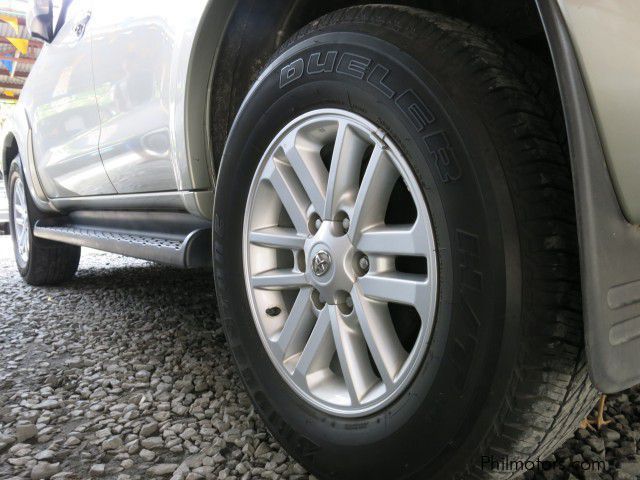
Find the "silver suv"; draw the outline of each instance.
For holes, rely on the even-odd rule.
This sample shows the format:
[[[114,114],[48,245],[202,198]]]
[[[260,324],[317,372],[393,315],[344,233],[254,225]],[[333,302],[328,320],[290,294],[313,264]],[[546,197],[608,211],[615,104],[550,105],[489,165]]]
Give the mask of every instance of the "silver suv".
[[[322,478],[507,478],[486,465],[485,458],[542,459],[576,428],[601,392],[616,392],[640,382],[640,139],[636,126],[640,118],[640,12],[634,0],[587,1],[583,0],[405,1],[404,5],[360,5],[355,1],[185,0],[181,2],[72,0],[54,7],[47,0],[34,0],[28,23],[32,35],[46,43],[25,86],[11,122],[0,140],[1,166],[6,178],[17,267],[28,284],[72,283],[83,245],[186,268],[213,266],[220,315],[241,376],[265,424],[298,461]]]

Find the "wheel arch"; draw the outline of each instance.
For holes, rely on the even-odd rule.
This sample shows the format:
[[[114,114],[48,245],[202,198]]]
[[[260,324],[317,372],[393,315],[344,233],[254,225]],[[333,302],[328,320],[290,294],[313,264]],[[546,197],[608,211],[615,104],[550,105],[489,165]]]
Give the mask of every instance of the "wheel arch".
[[[2,174],[6,177],[9,171],[10,165],[13,159],[17,156],[19,152],[17,139],[16,138],[12,131],[9,131],[4,133],[3,137],[1,155]]]
[[[205,155],[208,160],[211,180],[215,186],[215,175],[230,128],[244,98],[263,67],[279,46],[300,28],[323,15],[339,9],[360,4],[379,3],[403,5],[435,11],[498,31],[529,49],[534,50],[551,62],[540,18],[532,2],[507,0],[406,0],[392,1],[330,0],[319,2],[312,0],[274,0],[268,3],[257,0],[211,0],[200,23],[192,51],[186,89],[187,95],[185,108],[187,145],[189,162],[198,161]]]

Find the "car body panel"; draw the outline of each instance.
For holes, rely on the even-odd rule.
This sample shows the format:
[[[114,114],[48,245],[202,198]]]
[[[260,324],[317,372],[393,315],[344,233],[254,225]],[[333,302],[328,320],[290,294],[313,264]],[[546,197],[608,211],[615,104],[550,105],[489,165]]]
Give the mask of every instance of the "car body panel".
[[[640,44],[640,3],[636,0],[557,0],[567,24],[580,66],[604,148],[610,172],[622,210],[631,223],[640,224],[640,136],[637,131],[640,118]]]
[[[91,7],[91,0],[76,0],[70,5],[67,15],[67,20],[52,43],[44,47],[23,90],[20,101],[28,116],[33,142],[33,152],[38,175],[47,198],[110,194],[115,192],[103,166],[98,149],[98,142],[100,131],[100,120],[93,87],[91,64],[91,34],[90,21],[79,36],[75,28],[85,20]]]
[[[237,0],[185,0],[180,8],[146,0],[139,2],[149,11],[151,5],[161,8],[160,17],[154,22],[164,25],[164,35],[171,39],[167,44],[167,57],[162,59],[162,68],[170,72],[169,79],[170,86],[154,97],[155,104],[149,108],[130,109],[127,116],[120,113],[116,121],[105,114],[108,129],[115,123],[121,137],[132,124],[145,123],[145,117],[162,116],[159,128],[138,129],[137,135],[129,136],[137,149],[132,156],[122,155],[123,151],[132,146],[118,145],[120,153],[113,155],[125,163],[131,158],[141,162],[135,171],[119,168],[108,150],[109,131],[105,132],[103,149],[115,183],[121,184],[120,193],[109,180],[104,190],[90,190],[81,196],[70,194],[66,196],[40,195],[39,169],[31,169],[28,160],[23,162],[30,190],[38,207],[46,212],[75,207],[83,198],[92,209],[111,208],[115,205],[122,206],[137,195],[142,197],[135,205],[164,209],[183,209],[196,216],[211,218],[213,195],[213,179],[211,146],[207,132],[209,128],[207,101],[209,97],[209,85],[213,72],[212,45],[221,45],[227,23],[237,4]],[[0,152],[3,166],[7,167],[11,160],[3,157],[14,137],[24,161],[30,148],[31,123],[28,117],[36,107],[35,101],[29,101],[32,89],[43,88],[33,74],[26,82],[19,102],[1,135],[5,148]],[[152,170],[161,170],[164,177],[164,185],[156,185],[127,193],[127,183],[140,185],[153,176]],[[100,8],[96,9],[95,1],[85,34],[93,34],[93,30],[100,26]],[[108,64],[123,56],[108,50],[102,60]],[[103,97],[103,115],[109,107],[109,99]],[[170,161],[163,153],[169,138]],[[94,53],[91,66],[102,68]],[[67,28],[73,28],[72,15],[67,18]],[[105,182],[109,178],[105,171],[100,180]],[[204,61],[202,53],[208,53],[210,58]],[[73,0],[79,4],[88,0]],[[135,42],[129,42],[128,47],[132,48]],[[121,200],[116,199],[119,195],[126,196]],[[171,177],[166,174],[170,169]]]
[[[184,55],[184,45],[190,46],[194,43],[195,30],[207,4],[206,0],[187,0],[178,7],[170,2],[113,0],[109,2],[96,2],[93,14],[92,36],[95,89],[102,123],[100,139],[100,153],[106,170],[118,193],[139,193],[211,187],[206,174],[202,180],[187,177],[179,166],[188,163],[184,143],[176,139],[185,135],[175,123],[176,118],[184,116],[184,93],[187,71],[184,59],[189,59],[189,55]]]
[[[132,2],[125,0],[113,0],[109,2],[96,2],[92,24],[94,34],[92,38],[95,88],[101,119],[100,152],[106,170],[118,193],[136,193],[177,190],[177,181],[172,161],[175,156],[170,139],[171,75],[171,60],[173,55],[174,39],[173,25],[162,10],[167,9],[175,10],[170,2],[157,2],[152,10],[146,2]]]

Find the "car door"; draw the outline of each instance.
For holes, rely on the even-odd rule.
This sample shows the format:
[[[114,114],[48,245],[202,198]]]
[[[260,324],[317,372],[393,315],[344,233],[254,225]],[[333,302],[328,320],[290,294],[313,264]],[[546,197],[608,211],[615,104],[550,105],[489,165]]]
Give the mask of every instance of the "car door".
[[[170,79],[172,54],[176,35],[171,20],[171,12],[178,8],[173,2],[155,2],[148,0],[112,0],[95,2],[93,20],[93,56],[95,88],[102,124],[99,146],[105,168],[118,193],[135,193],[177,190],[178,184],[173,166],[170,127]]]
[[[116,193],[103,166],[99,153],[98,145],[100,129],[100,121],[92,77],[91,48],[91,0],[73,0],[68,5],[64,22],[51,44],[45,45],[34,66],[22,95],[21,102],[27,111],[32,133],[34,159],[38,176],[48,197],[53,198],[110,194]]]

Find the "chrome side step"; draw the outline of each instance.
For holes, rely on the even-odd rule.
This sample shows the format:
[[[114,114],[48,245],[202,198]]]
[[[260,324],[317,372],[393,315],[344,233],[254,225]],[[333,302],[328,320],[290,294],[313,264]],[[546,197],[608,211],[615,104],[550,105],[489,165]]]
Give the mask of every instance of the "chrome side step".
[[[185,268],[211,267],[211,228],[198,228],[186,231],[182,228],[177,228],[171,233],[107,227],[103,225],[92,225],[87,222],[78,223],[72,217],[62,217],[56,220],[36,221],[33,233],[35,237],[81,246]]]

